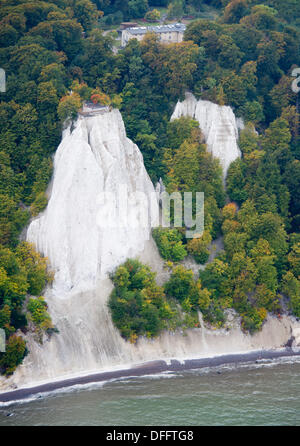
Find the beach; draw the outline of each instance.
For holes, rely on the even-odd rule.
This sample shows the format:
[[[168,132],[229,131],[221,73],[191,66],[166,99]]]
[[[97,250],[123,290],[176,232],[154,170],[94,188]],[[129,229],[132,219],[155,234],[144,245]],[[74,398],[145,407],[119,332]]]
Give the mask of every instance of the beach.
[[[289,347],[270,350],[259,350],[242,353],[238,353],[191,359],[186,359],[180,360],[176,359],[151,361],[140,364],[127,368],[109,371],[102,371],[84,376],[80,376],[39,384],[29,387],[20,388],[0,393],[0,404],[14,401],[18,401],[26,399],[34,395],[46,393],[78,385],[83,385],[93,383],[98,383],[128,377],[141,377],[147,375],[153,375],[165,372],[178,372],[186,370],[194,370],[206,368],[212,368],[230,364],[251,363],[267,360],[274,360],[279,358],[300,356],[300,349]]]

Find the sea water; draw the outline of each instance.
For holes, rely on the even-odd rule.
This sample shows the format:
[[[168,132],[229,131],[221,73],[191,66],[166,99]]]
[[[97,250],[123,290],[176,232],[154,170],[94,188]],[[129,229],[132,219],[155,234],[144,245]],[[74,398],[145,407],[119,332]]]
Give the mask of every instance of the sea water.
[[[243,425],[300,425],[300,363],[299,358],[260,362],[252,364],[241,364],[211,369],[205,369],[128,378],[104,383],[92,384],[60,390],[52,393],[37,395],[25,401],[6,404],[0,407],[0,425],[80,425],[109,426],[113,425],[128,426],[156,425],[161,426]]]

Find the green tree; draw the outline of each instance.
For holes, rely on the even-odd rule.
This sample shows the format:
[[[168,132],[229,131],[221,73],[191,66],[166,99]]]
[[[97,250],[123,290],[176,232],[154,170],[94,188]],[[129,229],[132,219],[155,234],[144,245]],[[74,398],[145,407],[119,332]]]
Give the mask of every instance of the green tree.
[[[128,2],[129,14],[130,16],[134,18],[140,18],[144,17],[144,16],[147,11],[149,7],[148,4],[148,0],[131,0]]]
[[[224,15],[224,21],[227,23],[238,23],[241,19],[244,16],[249,12],[247,0],[233,0],[229,2],[225,8]]]
[[[193,289],[194,283],[194,278],[192,270],[187,270],[181,265],[174,268],[173,272],[168,282],[164,285],[165,292],[167,295],[175,298],[181,302],[188,297],[189,297]]]
[[[23,242],[18,245],[16,252],[16,256],[21,260],[22,264],[25,268],[27,275],[27,279],[29,286],[28,292],[33,295],[38,295],[42,292],[45,287],[47,282],[51,280],[52,277],[50,273],[47,272],[47,258],[43,258],[40,254],[36,252],[33,245],[27,242]]]
[[[186,249],[183,245],[182,241],[182,237],[177,229],[162,228],[158,227],[153,230],[153,237],[156,242],[160,253],[163,258],[167,260],[171,260],[175,262],[181,261],[186,257],[187,253]]]
[[[75,16],[86,31],[90,30],[92,27],[96,22],[98,17],[96,5],[91,1],[89,0],[81,0],[74,2],[74,12]]]
[[[146,13],[144,18],[149,22],[154,22],[159,21],[160,17],[160,12],[156,9],[152,9],[154,10],[151,10]]]
[[[71,94],[73,95],[66,96],[61,99],[59,103],[57,111],[59,118],[63,121],[68,118],[75,119],[79,110],[81,107],[82,103],[81,99],[79,95],[75,93]]]
[[[187,250],[189,253],[193,255],[196,261],[201,264],[205,264],[207,261],[209,257],[209,252],[208,247],[212,240],[212,239],[211,235],[209,231],[204,231],[203,235],[201,237],[190,239],[187,244]]]
[[[22,361],[26,354],[26,344],[22,337],[14,335],[12,335],[8,340],[6,347],[6,351],[4,354],[0,354],[2,356],[0,360],[0,367],[5,375],[10,375],[15,371],[17,367]]]
[[[183,16],[184,10],[184,4],[183,0],[173,0],[169,3],[168,8],[168,12],[167,14],[169,19],[179,19]]]
[[[292,272],[288,271],[283,277],[282,288],[282,292],[289,297],[290,301],[290,307],[293,313],[298,317],[300,317],[300,280],[299,280],[294,276]]]
[[[44,330],[44,331],[54,328],[52,323],[51,318],[47,311],[47,304],[44,299],[45,298],[41,297],[35,298],[30,298],[27,305],[27,310],[29,311],[28,316],[29,320],[33,320],[32,321],[38,330]]]

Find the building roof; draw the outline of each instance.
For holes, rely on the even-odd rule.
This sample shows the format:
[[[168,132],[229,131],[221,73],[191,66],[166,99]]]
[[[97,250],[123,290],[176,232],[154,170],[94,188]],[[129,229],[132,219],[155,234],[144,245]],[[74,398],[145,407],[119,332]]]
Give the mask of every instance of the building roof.
[[[186,28],[186,25],[181,23],[177,23],[175,24],[165,25],[155,26],[141,27],[137,27],[127,28],[127,31],[134,35],[145,34],[148,32],[162,33],[173,32],[184,32]]]

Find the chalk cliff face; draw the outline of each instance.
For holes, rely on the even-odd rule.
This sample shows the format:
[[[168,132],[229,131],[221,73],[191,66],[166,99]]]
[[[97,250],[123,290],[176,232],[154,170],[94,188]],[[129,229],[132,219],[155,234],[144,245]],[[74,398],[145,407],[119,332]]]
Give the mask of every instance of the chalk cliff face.
[[[127,138],[121,114],[117,109],[112,111],[79,118],[73,130],[67,129],[55,156],[53,185],[48,206],[44,213],[30,224],[27,235],[27,240],[34,243],[38,250],[48,258],[55,273],[54,293],[60,297],[71,292],[77,292],[95,288],[96,282],[127,258],[134,256],[143,249],[145,240],[150,238],[150,220],[141,221],[144,208],[150,206],[150,197],[155,195],[155,190],[143,164],[143,158],[137,146]],[[144,193],[146,200],[139,202],[138,197],[133,197],[134,192]],[[133,223],[136,218],[136,225],[131,226],[129,220]],[[124,206],[127,197],[129,201],[128,206]]]
[[[103,114],[81,117],[76,121],[74,129],[68,128],[64,133],[62,141],[55,155],[54,172],[48,207],[28,228],[27,240],[34,243],[39,251],[48,257],[55,274],[54,285],[46,291],[45,296],[53,322],[60,331],[49,339],[45,337],[43,345],[36,342],[32,333],[26,336],[29,354],[11,378],[0,379],[0,389],[30,385],[44,381],[106,369],[126,367],[144,361],[172,358],[192,358],[259,349],[281,347],[293,334],[300,343],[300,324],[286,317],[281,321],[271,316],[261,332],[252,337],[243,333],[236,319],[228,323],[231,330],[206,330],[199,315],[202,328],[188,329],[184,337],[179,330],[175,333],[165,332],[155,340],[139,339],[136,346],[124,341],[114,327],[106,304],[113,286],[106,274],[128,258],[138,256],[142,262],[149,264],[158,274],[158,283],[163,283],[168,276],[154,242],[150,237],[151,223],[140,219],[145,203],[137,197],[131,201],[132,206],[126,210],[138,223],[134,228],[129,224],[116,228],[109,219],[109,214],[114,214],[123,203],[114,203],[109,195],[107,204],[102,205],[99,196],[104,192],[116,192],[120,184],[127,187],[127,196],[136,191],[143,192],[148,207],[152,197],[156,197],[156,193],[144,167],[142,155],[137,147],[126,136],[121,114],[115,110]],[[201,122],[207,122],[208,138],[215,123],[210,113],[214,113],[220,121],[224,114],[212,104],[204,107],[196,104],[196,115],[201,117]],[[226,108],[224,115],[231,123],[230,132],[235,131],[234,118],[230,109]],[[176,106],[178,116],[180,106],[193,115],[194,111],[189,109],[194,100],[190,99],[184,104]],[[201,113],[209,118],[202,119]],[[232,145],[235,140],[232,133]]]
[[[242,155],[238,146],[238,130],[239,122],[236,118],[231,108],[227,106],[220,106],[211,102],[201,100],[197,101],[195,97],[190,93],[186,93],[186,99],[182,102],[178,102],[170,120],[178,119],[182,116],[188,116],[198,121],[206,142],[208,150],[213,154],[213,156],[219,159],[223,169],[225,179],[230,163]]]
[[[135,257],[143,251],[151,236],[151,210],[157,202],[157,194],[145,169],[142,155],[137,146],[127,138],[123,121],[119,110],[103,112],[98,111],[85,115],[80,115],[75,124],[65,130],[54,160],[54,173],[49,192],[50,198],[46,210],[31,223],[27,232],[27,240],[35,245],[38,251],[47,256],[55,276],[53,286],[46,290],[45,296],[53,322],[59,331],[41,345],[36,342],[32,334],[28,334],[26,338],[29,354],[14,375],[13,382],[20,384],[55,378],[63,375],[121,365],[132,360],[132,347],[122,339],[112,323],[106,302],[113,287],[107,275],[129,257]]]

